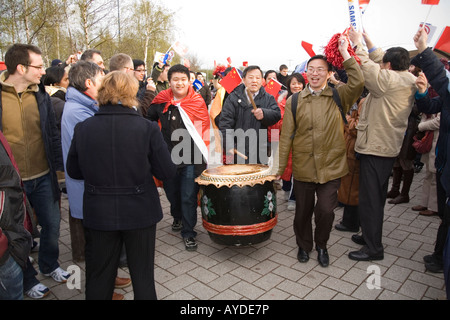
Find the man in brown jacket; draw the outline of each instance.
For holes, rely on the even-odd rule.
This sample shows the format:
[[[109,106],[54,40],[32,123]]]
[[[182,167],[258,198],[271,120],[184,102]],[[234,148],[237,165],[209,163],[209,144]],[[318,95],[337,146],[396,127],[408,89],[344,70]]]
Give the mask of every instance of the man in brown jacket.
[[[307,262],[315,240],[319,264],[325,268],[329,263],[329,257],[326,248],[334,219],[334,209],[337,205],[337,193],[340,183],[340,178],[348,173],[346,153],[346,146],[344,138],[344,124],[341,113],[333,97],[333,91],[327,84],[328,80],[332,75],[332,67],[323,56],[315,56],[310,59],[307,65],[307,75],[309,83],[306,89],[299,93],[297,106],[291,106],[292,97],[287,100],[280,140],[279,167],[277,175],[281,176],[287,164],[290,150],[292,149],[292,156],[294,183],[294,190],[296,198],[296,207],[294,223],[294,230],[299,248],[297,259],[301,262]],[[344,67],[348,75],[348,81],[346,85],[338,86],[337,90],[344,113],[355,103],[362,93],[364,85],[364,79],[359,66],[355,59],[351,57],[348,51],[348,42],[343,36],[339,41],[339,50],[344,60]],[[312,225],[311,220],[314,212],[316,228],[313,239]],[[293,107],[297,108],[295,120],[292,111]]]

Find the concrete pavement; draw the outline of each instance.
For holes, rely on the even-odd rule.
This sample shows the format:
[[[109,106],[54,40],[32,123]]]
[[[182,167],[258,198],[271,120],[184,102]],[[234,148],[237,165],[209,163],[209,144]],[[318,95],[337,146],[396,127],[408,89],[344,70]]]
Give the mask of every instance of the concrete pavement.
[[[159,300],[369,300],[428,300],[445,299],[444,274],[435,274],[424,270],[423,256],[432,253],[440,220],[437,216],[427,217],[419,215],[410,208],[420,203],[423,175],[423,171],[415,175],[410,194],[410,203],[395,205],[386,204],[383,238],[385,257],[383,261],[361,262],[352,261],[347,256],[349,252],[361,248],[350,240],[352,233],[338,231],[333,228],[329,242],[330,266],[324,269],[317,263],[317,252],[312,252],[308,263],[299,263],[296,258],[297,250],[292,224],[294,212],[288,210],[284,191],[277,191],[278,221],[269,240],[256,245],[241,247],[230,247],[214,244],[201,223],[201,214],[198,208],[197,240],[199,249],[195,252],[186,251],[180,234],[171,230],[172,219],[169,212],[169,204],[164,194],[160,197],[165,216],[157,228],[155,274],[157,294]],[[65,269],[70,268],[80,271],[81,289],[69,288],[67,284],[60,284],[39,274],[38,278],[52,291],[44,300],[84,300],[84,263],[73,263],[71,253],[67,198],[63,195],[60,243],[60,264]],[[115,291],[124,294],[127,300],[133,300],[133,291],[131,287]],[[335,224],[341,220],[342,208],[336,208]],[[119,276],[128,277],[128,268],[120,268]],[[32,253],[32,257],[37,259],[37,253]]]

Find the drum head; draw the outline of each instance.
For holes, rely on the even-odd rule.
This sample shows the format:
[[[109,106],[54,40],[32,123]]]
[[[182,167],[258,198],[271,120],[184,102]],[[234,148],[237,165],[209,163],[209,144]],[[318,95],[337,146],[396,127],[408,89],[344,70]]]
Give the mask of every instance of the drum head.
[[[273,181],[276,177],[270,174],[270,167],[266,165],[256,164],[233,164],[229,165],[225,165],[214,168],[206,169],[195,181],[201,185],[208,185],[213,184],[219,188],[223,186],[233,187],[234,186],[252,186],[256,184],[262,184],[268,181]]]

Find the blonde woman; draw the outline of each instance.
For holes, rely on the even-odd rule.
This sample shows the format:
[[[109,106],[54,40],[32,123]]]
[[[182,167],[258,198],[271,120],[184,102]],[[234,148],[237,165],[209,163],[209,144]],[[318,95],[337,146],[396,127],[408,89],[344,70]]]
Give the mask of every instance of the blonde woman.
[[[176,169],[158,126],[140,116],[136,109],[137,104],[136,95],[138,88],[138,81],[131,74],[115,71],[105,76],[98,92],[99,112],[94,116],[78,124],[75,128],[72,142],[67,161],[67,172],[72,178],[84,180],[85,188],[83,200],[84,223],[86,242],[86,299],[111,300],[117,271],[122,244],[125,246],[135,299],[156,299],[154,280],[154,258],[156,223],[162,219],[162,212],[159,196],[153,177],[163,181],[174,176]]]

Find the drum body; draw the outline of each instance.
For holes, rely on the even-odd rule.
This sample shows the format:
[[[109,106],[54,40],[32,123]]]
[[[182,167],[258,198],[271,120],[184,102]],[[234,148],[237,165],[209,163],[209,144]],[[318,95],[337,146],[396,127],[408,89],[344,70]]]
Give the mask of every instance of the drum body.
[[[267,174],[269,167],[261,165],[226,165],[217,168],[205,170],[197,180],[200,186],[200,201],[203,225],[214,242],[225,245],[232,245],[236,246],[260,243],[269,239],[273,228],[277,222],[276,199],[276,190],[273,184],[275,176]]]

